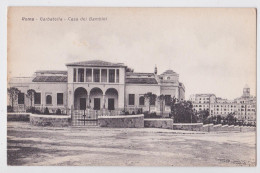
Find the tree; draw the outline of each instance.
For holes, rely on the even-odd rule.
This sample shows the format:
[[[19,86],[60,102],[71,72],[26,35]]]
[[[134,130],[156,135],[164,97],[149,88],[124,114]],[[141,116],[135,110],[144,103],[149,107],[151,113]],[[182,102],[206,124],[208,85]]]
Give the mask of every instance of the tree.
[[[163,116],[163,112],[165,99],[165,95],[161,94],[162,95],[158,96],[158,98],[160,102],[160,106],[161,116]]]
[[[177,123],[186,123],[197,122],[197,117],[194,112],[192,102],[190,101],[185,101],[177,102],[177,101],[176,97],[175,100],[173,97],[171,105],[171,112],[170,116],[174,118],[174,122]]]
[[[201,120],[204,124],[209,116],[209,110],[202,110],[198,112],[198,116],[200,120]],[[212,119],[209,120],[212,121]]]
[[[234,115],[234,113],[229,113],[226,117],[225,119],[228,124],[231,125],[235,124],[237,120]]]
[[[18,96],[18,95],[21,91],[15,87],[11,87],[7,89],[8,95],[9,93],[9,97],[11,104],[12,109],[13,111],[14,101],[17,100]]]
[[[127,67],[126,70],[126,72],[134,72],[134,69]]]
[[[27,91],[27,95],[26,96],[30,99],[31,105],[31,109],[32,107],[32,101],[36,92],[34,89],[30,89],[28,90]]]
[[[150,111],[150,105],[155,102],[157,97],[156,94],[154,94],[150,92],[149,92],[145,94],[144,93],[144,98],[147,99],[148,99],[149,109],[149,113]]]
[[[217,124],[221,124],[222,116],[221,115],[217,115],[216,120]]]

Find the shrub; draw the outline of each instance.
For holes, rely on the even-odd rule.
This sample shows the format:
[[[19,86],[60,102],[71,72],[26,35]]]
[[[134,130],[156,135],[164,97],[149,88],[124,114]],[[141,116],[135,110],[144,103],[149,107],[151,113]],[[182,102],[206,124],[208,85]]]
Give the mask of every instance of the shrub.
[[[37,114],[42,114],[42,112],[41,111],[36,109],[34,113]]]
[[[59,109],[57,109],[56,112],[57,115],[61,115],[61,110]]]
[[[139,110],[138,108],[137,114],[142,114],[142,108],[140,108]]]
[[[35,112],[35,107],[31,107],[27,109],[26,112],[36,113]]]
[[[7,108],[7,112],[13,112],[13,110],[12,106],[8,105]]]
[[[49,113],[49,109],[46,107],[44,111],[44,114],[48,115]]]
[[[156,113],[154,112],[150,113],[146,113],[145,111],[144,116],[144,118],[162,118],[162,116],[160,115],[156,115]]]
[[[125,111],[125,115],[129,115],[129,112],[127,111]]]
[[[133,110],[132,115],[135,115],[135,112]]]

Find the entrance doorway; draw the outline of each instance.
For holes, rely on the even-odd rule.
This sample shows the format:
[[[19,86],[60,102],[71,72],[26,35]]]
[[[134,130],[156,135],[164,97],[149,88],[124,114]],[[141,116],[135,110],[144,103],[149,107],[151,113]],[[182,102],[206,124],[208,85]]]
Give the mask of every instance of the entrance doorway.
[[[112,98],[108,98],[108,110],[114,110],[115,109],[114,104],[114,99]]]
[[[86,98],[80,98],[80,110],[85,110],[86,108]]]
[[[100,98],[94,98],[94,110],[100,110]]]

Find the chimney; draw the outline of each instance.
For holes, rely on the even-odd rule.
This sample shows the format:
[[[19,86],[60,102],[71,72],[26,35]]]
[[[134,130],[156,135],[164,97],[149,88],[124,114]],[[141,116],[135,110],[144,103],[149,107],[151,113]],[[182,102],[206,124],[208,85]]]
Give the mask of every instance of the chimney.
[[[155,64],[154,74],[157,74],[157,66]]]

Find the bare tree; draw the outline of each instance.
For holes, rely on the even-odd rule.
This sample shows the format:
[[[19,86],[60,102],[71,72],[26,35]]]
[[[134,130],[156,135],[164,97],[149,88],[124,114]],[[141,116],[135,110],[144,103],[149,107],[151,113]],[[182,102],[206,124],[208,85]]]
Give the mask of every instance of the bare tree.
[[[30,99],[31,107],[32,109],[32,101],[36,92],[34,89],[31,89],[27,90],[27,95],[26,96]]]
[[[147,100],[148,98],[149,108],[149,113],[150,111],[150,106],[154,101],[155,103],[156,98],[157,98],[156,94],[154,94],[150,92],[149,92],[145,94],[144,95],[144,96]]]
[[[165,95],[161,94],[162,95],[158,96],[158,100],[159,98],[161,109],[160,107],[161,115],[162,116],[163,116],[163,112],[165,99]]]

